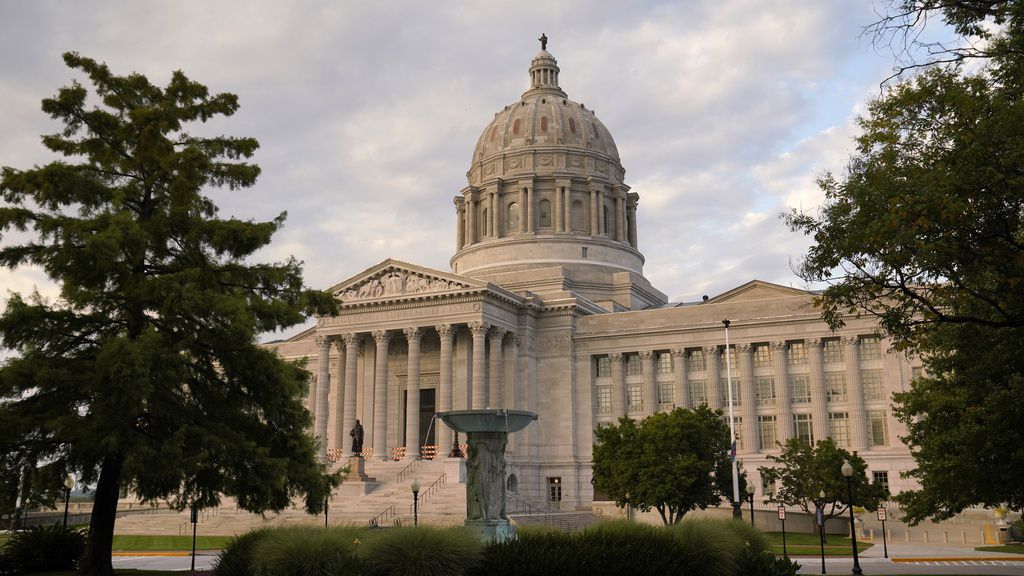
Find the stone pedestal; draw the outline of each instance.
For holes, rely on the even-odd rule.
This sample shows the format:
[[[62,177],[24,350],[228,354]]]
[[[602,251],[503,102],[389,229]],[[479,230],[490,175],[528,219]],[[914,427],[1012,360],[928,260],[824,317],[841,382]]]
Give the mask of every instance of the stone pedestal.
[[[493,521],[478,521],[466,520],[465,525],[487,541],[501,542],[513,539],[515,536],[515,529],[507,520]]]
[[[375,478],[367,476],[365,472],[365,461],[363,457],[359,456],[353,456],[349,458],[347,465],[350,471],[347,477],[338,490],[339,495],[363,495],[368,494],[380,485]],[[340,469],[340,463],[335,470]]]

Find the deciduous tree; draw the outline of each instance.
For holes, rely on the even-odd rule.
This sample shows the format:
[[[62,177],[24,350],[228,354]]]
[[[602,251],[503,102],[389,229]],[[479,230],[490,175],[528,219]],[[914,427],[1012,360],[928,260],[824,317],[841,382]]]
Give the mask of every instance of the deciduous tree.
[[[5,236],[0,261],[7,267],[37,265],[61,287],[58,299],[12,294],[0,319],[1,342],[19,353],[0,369],[0,451],[24,462],[48,463],[35,473],[62,479],[68,471],[96,489],[88,547],[80,568],[81,574],[112,575],[110,556],[117,498],[125,489],[147,500],[168,499],[178,508],[215,506],[223,493],[235,497],[240,507],[252,511],[281,510],[301,495],[309,512],[317,512],[333,482],[319,465],[302,398],[307,391],[308,372],[256,344],[255,335],[302,322],[306,314],[334,312],[329,295],[304,289],[297,260],[262,265],[251,258],[283,224],[284,214],[264,223],[221,217],[210,195],[215,189],[240,190],[254,185],[260,169],[247,161],[258,147],[254,139],[190,134],[195,123],[233,114],[239,108],[236,95],[216,94],[177,71],[162,89],[138,74],[117,76],[105,65],[71,52],[63,56],[68,66],[85,74],[95,94],[76,81],[42,102],[43,111],[64,125],[59,133],[42,137],[44,146],[64,158],[26,170],[2,169],[0,227]]]

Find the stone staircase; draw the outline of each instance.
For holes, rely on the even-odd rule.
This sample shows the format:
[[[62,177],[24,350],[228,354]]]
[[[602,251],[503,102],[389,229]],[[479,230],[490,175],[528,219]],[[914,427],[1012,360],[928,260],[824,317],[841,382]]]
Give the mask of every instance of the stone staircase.
[[[386,462],[366,462],[365,469],[367,475],[376,479],[379,485],[367,495],[343,495],[336,492],[330,502],[328,514],[329,525],[346,524],[367,525],[371,520],[387,510],[392,511],[378,521],[378,525],[413,525],[413,498],[411,486],[414,479],[418,479],[420,484],[419,522],[433,525],[460,525],[465,518],[466,502],[465,484],[458,483],[456,479],[446,479],[444,460],[416,461],[409,470],[410,461]],[[265,526],[305,525],[323,525],[324,515],[310,516],[299,506],[294,506],[277,514],[257,515],[238,509],[233,499],[224,498],[221,507],[201,511],[197,528],[198,534],[215,535],[234,535]],[[163,535],[191,534],[192,527],[189,521],[189,512],[163,510],[152,513],[118,518],[115,528],[117,534],[140,534]]]

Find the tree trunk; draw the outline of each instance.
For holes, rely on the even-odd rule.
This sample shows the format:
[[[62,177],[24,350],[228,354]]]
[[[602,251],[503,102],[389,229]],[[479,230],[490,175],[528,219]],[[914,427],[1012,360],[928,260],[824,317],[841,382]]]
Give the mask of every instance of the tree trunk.
[[[112,560],[112,543],[120,485],[120,476],[123,464],[123,457],[119,454],[105,456],[102,464],[92,511],[86,549],[80,562],[77,574],[81,576],[113,576]]]

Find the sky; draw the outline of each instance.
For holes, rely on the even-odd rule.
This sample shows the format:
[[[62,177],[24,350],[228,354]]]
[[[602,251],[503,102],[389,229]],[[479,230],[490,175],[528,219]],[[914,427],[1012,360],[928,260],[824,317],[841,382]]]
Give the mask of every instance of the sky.
[[[544,32],[561,69],[559,81],[570,98],[594,110],[616,140],[628,185],[639,195],[638,222],[639,249],[646,255],[645,276],[673,301],[696,301],[706,294],[713,296],[754,279],[807,289],[792,270],[809,246],[809,239],[788,229],[778,215],[792,208],[813,211],[823,200],[815,180],[829,170],[841,173],[853,148],[856,120],[893,66],[893,54],[873,47],[860,33],[887,7],[882,0],[713,0],[664,2],[620,0],[474,1],[92,1],[0,1],[0,165],[23,169],[52,160],[39,138],[60,128],[40,111],[40,101],[77,77],[60,59],[69,50],[107,63],[116,74],[139,72],[163,86],[175,69],[219,92],[237,93],[242,107],[234,116],[212,122],[204,132],[257,137],[262,175],[253,189],[206,191],[225,215],[265,221],[287,210],[287,225],[258,257],[265,260],[301,259],[309,286],[327,288],[389,257],[447,271],[456,241],[454,197],[464,186],[475,142],[496,111],[517,100],[528,85],[527,69]],[[55,284],[37,269],[0,270],[0,291],[56,293]]]

